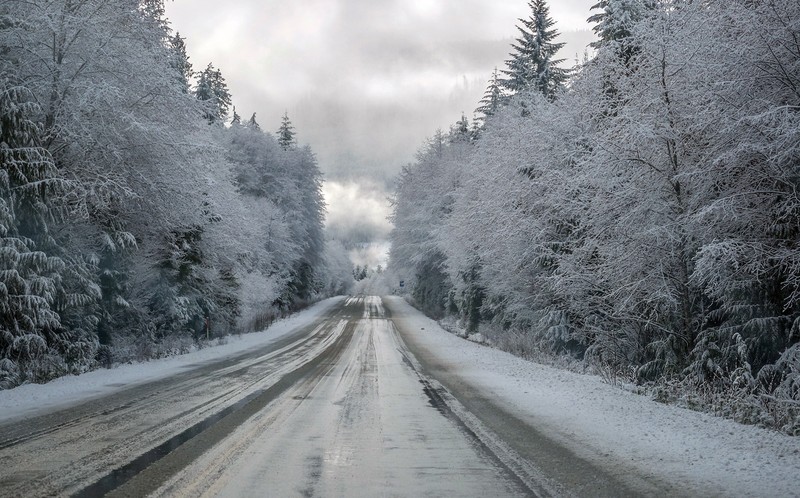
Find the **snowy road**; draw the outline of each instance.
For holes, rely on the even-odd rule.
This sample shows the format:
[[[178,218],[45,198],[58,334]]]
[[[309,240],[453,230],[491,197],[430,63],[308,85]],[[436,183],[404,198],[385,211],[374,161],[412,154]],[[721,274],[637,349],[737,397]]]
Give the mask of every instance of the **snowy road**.
[[[442,496],[531,495],[531,487],[455,416],[429,382],[418,373],[391,320],[386,318],[379,298],[351,298],[332,308],[326,316],[259,350],[208,365],[196,365],[182,373],[120,391],[52,413],[0,425],[0,493],[5,496],[65,495],[176,496],[323,496],[430,495]]]
[[[157,494],[167,496],[374,496],[389,495],[412,496],[513,496],[530,494],[528,488],[448,412],[447,408],[413,367],[391,321],[386,319],[379,298],[355,298],[348,301],[346,308],[352,317],[338,328],[342,347],[318,368],[295,384],[273,403],[237,429],[232,436],[208,452],[158,490]]]
[[[601,383],[598,379],[544,367],[455,338],[397,298],[359,297],[326,301],[266,331],[177,358],[64,379],[42,386],[28,386],[0,393],[0,496],[562,496],[710,495],[715,496],[795,496],[795,477],[800,469],[800,444],[797,439],[656,403]]]

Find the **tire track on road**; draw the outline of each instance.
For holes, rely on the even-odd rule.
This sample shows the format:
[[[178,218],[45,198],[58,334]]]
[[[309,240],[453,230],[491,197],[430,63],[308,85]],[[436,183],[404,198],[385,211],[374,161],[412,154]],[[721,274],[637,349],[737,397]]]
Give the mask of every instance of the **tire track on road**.
[[[226,437],[238,427],[279,397],[300,381],[314,382],[326,374],[335,363],[352,338],[356,322],[350,319],[344,324],[336,339],[319,354],[283,376],[271,386],[250,395],[233,405],[186,430],[102,478],[93,484],[77,492],[72,496],[142,496],[154,491],[168,479],[191,463],[194,459]]]
[[[49,496],[73,493],[126,465],[135,457],[160,446],[177,435],[225,410],[268,385],[279,381],[285,372],[324,349],[329,351],[331,330],[342,318],[352,316],[354,307],[342,302],[325,316],[268,345],[247,353],[193,368],[169,378],[134,386],[107,396],[98,397],[76,406],[27,419],[5,421],[0,428],[0,496]]]

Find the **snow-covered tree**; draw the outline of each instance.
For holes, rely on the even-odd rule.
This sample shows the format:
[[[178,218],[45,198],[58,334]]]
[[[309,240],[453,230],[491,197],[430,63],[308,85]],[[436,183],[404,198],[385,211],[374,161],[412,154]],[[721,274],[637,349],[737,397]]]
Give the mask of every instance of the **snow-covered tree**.
[[[709,127],[713,130],[709,145],[713,152],[707,168],[698,179],[709,199],[697,216],[708,236],[698,254],[693,278],[713,301],[706,327],[694,352],[693,372],[700,378],[717,378],[746,367],[770,393],[794,368],[784,363],[779,371],[771,365],[800,341],[797,331],[800,320],[800,260],[796,244],[800,231],[800,199],[797,194],[796,168],[800,146],[800,124],[795,113],[800,105],[800,48],[795,42],[800,34],[800,6],[788,0],[767,2],[738,1],[709,7],[707,29],[715,43],[705,47],[704,59],[718,62],[704,67],[706,76],[716,82],[705,96]],[[739,357],[739,350],[744,351],[744,363]],[[717,368],[701,368],[705,363]]]
[[[531,18],[519,20],[521,25],[517,27],[521,35],[512,46],[514,50],[510,55],[511,59],[506,61],[507,68],[501,71],[506,77],[501,80],[503,87],[513,93],[535,90],[552,99],[568,78],[568,71],[558,66],[565,60],[555,58],[559,50],[564,46],[564,42],[554,42],[560,33],[554,28],[555,21],[551,18],[546,0],[530,0]]]
[[[316,159],[308,148],[283,150],[274,138],[259,131],[254,119],[231,127],[209,126],[199,116],[223,124],[231,99],[220,72],[211,65],[199,75],[193,92],[186,92],[191,73],[183,38],[170,32],[161,0],[92,0],[80,1],[9,0],[0,6],[0,63],[3,169],[7,181],[0,181],[1,245],[7,245],[4,263],[7,297],[7,331],[0,338],[0,367],[5,387],[134,357],[145,358],[182,350],[201,335],[206,317],[212,334],[226,333],[236,327],[249,328],[274,312],[275,301],[313,298],[323,285],[334,285],[316,275],[325,275],[322,196]]]
[[[0,384],[0,388],[11,387],[24,381],[40,381],[69,372],[80,372],[93,363],[97,342],[90,332],[80,328],[69,330],[61,315],[88,304],[97,298],[96,286],[82,288],[71,285],[71,265],[59,256],[64,253],[51,232],[51,221],[63,217],[64,201],[69,184],[60,175],[48,150],[41,146],[41,127],[30,118],[38,114],[39,107],[31,101],[32,94],[8,73],[0,71]]]
[[[240,190],[247,195],[268,200],[284,212],[286,225],[292,245],[291,249],[280,255],[281,265],[286,265],[289,281],[281,300],[285,306],[291,307],[295,301],[309,299],[317,290],[315,272],[323,267],[324,237],[323,226],[325,207],[321,189],[321,176],[314,153],[308,147],[284,149],[279,141],[255,127],[246,126],[229,130],[231,137],[229,156],[236,166],[234,170]]]
[[[170,46],[173,52],[173,60],[172,64],[178,75],[178,79],[184,92],[189,93],[192,80],[194,76],[193,66],[190,62],[185,43],[185,38],[180,37],[180,33],[177,33],[169,39]]]
[[[297,147],[297,141],[295,135],[295,130],[286,111],[282,118],[281,126],[279,128],[277,132],[277,137],[279,145],[285,150],[290,150]]]
[[[602,0],[592,6],[591,10],[598,10],[587,21],[596,25],[592,28],[598,39],[589,45],[598,49],[612,42],[619,42],[631,36],[634,25],[642,19],[648,9],[654,9],[653,3],[646,0]]]
[[[220,70],[215,68],[210,62],[206,69],[196,74],[197,82],[193,92],[196,98],[204,104],[204,117],[211,123],[224,123],[227,119],[228,114],[231,104],[231,96],[224,78]]]
[[[800,226],[797,173],[800,127],[797,117],[800,58],[797,45],[800,4],[790,0],[711,2],[644,2],[613,0],[597,3],[600,40],[596,57],[582,66],[557,100],[542,92],[519,92],[493,115],[479,142],[456,155],[458,141],[433,140],[399,177],[394,206],[390,268],[409,282],[417,304],[432,315],[458,314],[464,327],[490,334],[496,345],[527,354],[544,351],[568,353],[611,375],[623,375],[645,382],[667,379],[674,390],[704,386],[693,394],[756,422],[752,409],[760,405],[787,431],[796,431],[797,378],[800,313],[800,259],[797,242]]]
[[[241,117],[236,110],[236,106],[233,106],[232,111],[231,126],[242,126]]]
[[[327,295],[341,295],[348,294],[351,290],[354,283],[353,267],[347,250],[340,240],[328,239],[326,241],[324,253],[324,265],[319,277],[321,283],[320,287],[322,292]]]
[[[247,122],[247,126],[256,130],[260,130],[261,129],[256,119],[256,113],[254,112],[251,117]]]
[[[480,114],[484,121],[488,118],[496,114],[503,102],[504,98],[502,87],[497,68],[495,68],[490,79],[486,90],[475,112]]]

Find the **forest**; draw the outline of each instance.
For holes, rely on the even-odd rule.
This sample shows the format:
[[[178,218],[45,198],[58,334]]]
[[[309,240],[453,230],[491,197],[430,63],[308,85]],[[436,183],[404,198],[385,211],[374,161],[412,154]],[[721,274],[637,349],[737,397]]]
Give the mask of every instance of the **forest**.
[[[352,281],[352,268],[342,244],[327,240],[323,230],[325,206],[321,191],[322,176],[312,149],[298,144],[296,132],[287,114],[275,135],[261,129],[255,117],[239,117],[221,71],[210,64],[197,71],[189,60],[184,39],[170,28],[162,0],[4,0],[0,6],[0,389],[82,372],[115,363],[173,355],[229,333],[261,329],[275,318],[323,296],[346,292]]]
[[[530,0],[530,18],[520,19],[516,40],[504,67],[495,71],[471,124],[465,116],[446,132],[436,132],[398,178],[393,203],[390,269],[410,287],[415,305],[433,317],[455,319],[467,334],[480,334],[487,342],[525,357],[582,368],[653,394],[657,398],[800,435],[800,104],[800,4],[795,0],[603,0],[594,5],[589,21],[598,37],[589,56],[569,70],[559,57],[559,34],[545,0]]]

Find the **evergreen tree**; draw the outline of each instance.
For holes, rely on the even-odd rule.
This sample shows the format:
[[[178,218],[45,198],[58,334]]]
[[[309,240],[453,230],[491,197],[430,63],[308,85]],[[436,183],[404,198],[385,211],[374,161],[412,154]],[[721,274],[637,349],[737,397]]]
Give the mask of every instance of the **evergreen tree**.
[[[532,11],[530,19],[519,19],[523,26],[517,26],[521,35],[512,46],[515,51],[511,54],[511,59],[506,61],[507,69],[501,71],[508,77],[501,80],[502,86],[511,92],[516,93],[532,89],[541,93],[549,99],[553,99],[568,77],[568,70],[558,67],[565,59],[554,59],[557,52],[563,47],[565,43],[553,43],[559,34],[557,30],[553,28],[555,21],[549,16],[549,8],[545,0],[532,0],[528,3]]]
[[[195,97],[205,104],[204,117],[211,123],[222,123],[226,120],[231,103],[231,96],[224,78],[219,69],[215,69],[210,62],[206,69],[196,75],[198,79],[194,92]]]
[[[176,33],[175,36],[170,38],[169,43],[173,53],[173,57],[172,64],[178,74],[178,80],[184,93],[188,93],[190,89],[190,83],[194,73],[186,49],[185,39],[181,37],[179,33]]]
[[[486,90],[475,112],[481,114],[484,120],[489,117],[494,115],[498,110],[502,103],[503,99],[503,92],[497,68],[495,68],[490,79]]]
[[[631,28],[642,19],[646,10],[652,8],[651,2],[644,0],[602,0],[590,8],[599,11],[588,18],[588,23],[596,23],[593,30],[599,38],[589,45],[598,50],[613,44],[621,44],[617,49],[627,65],[637,50],[626,41],[632,36]]]
[[[247,126],[250,128],[260,131],[261,129],[259,124],[257,123],[256,118],[256,113],[254,112],[249,120],[248,119]]]
[[[83,297],[66,295],[63,283],[66,267],[64,261],[55,255],[59,249],[49,230],[48,221],[54,216],[53,198],[64,193],[64,186],[49,152],[40,145],[40,127],[28,117],[38,113],[38,107],[30,101],[30,94],[26,89],[0,74],[0,388],[11,387],[26,380],[46,380],[65,371],[52,371],[53,363],[43,359],[65,353],[74,338],[64,332],[58,310],[77,304]],[[90,340],[89,361],[93,357],[96,341]],[[81,354],[75,361],[85,361],[87,354]]]
[[[458,142],[471,142],[471,132],[468,119],[463,112],[461,118],[451,127],[448,139],[451,143]]]
[[[295,136],[295,130],[288,116],[288,112],[285,112],[284,116],[283,116],[281,125],[277,133],[278,142],[283,150],[290,150],[296,148],[297,144]]]
[[[303,250],[302,255],[295,265],[292,284],[299,299],[305,300],[311,297],[317,290],[317,272],[322,263],[325,242],[324,233],[324,219],[326,207],[322,190],[322,176],[315,156],[309,147],[305,147],[293,150],[294,159],[290,175],[295,185],[297,196],[286,203],[287,211],[292,213],[296,220],[292,229]]]
[[[241,116],[237,113],[236,108],[237,107],[233,106],[233,114],[231,122],[231,125],[241,125]]]
[[[473,114],[473,119],[472,124],[470,130],[470,140],[474,142],[479,139],[482,131],[481,118],[477,114]]]

